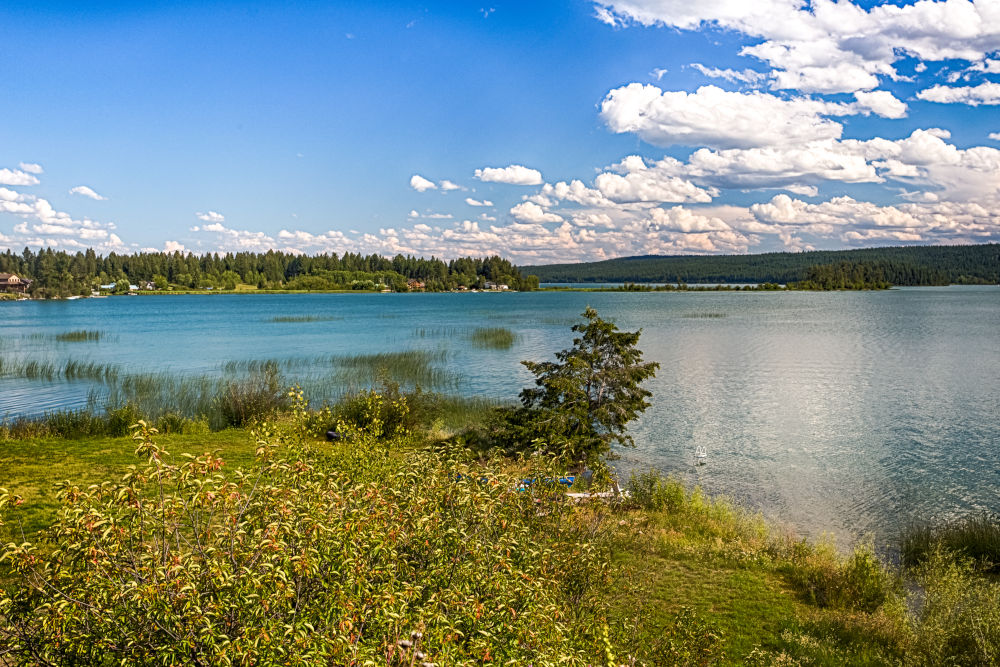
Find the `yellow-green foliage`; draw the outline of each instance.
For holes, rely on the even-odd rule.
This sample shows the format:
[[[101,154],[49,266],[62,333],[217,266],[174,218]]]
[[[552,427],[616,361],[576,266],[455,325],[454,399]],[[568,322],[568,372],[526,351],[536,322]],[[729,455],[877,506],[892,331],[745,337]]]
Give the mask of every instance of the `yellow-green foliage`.
[[[392,453],[401,442],[380,438],[381,423],[350,432],[347,444],[330,447],[305,440],[304,404],[298,402],[289,428],[260,427],[255,465],[226,474],[217,453],[183,457],[176,462],[156,445],[156,431],[140,423],[136,454],[144,461],[118,480],[82,488],[67,482],[60,486],[61,511],[47,535],[51,548],[29,543],[8,543],[0,557],[11,585],[0,598],[0,653],[12,664],[214,664],[440,664],[588,664],[592,653],[575,629],[595,624],[575,607],[607,574],[601,548],[568,516],[575,510],[558,500],[559,491],[541,484],[530,492],[517,491],[517,478],[469,464],[463,451],[410,451],[405,457]],[[541,479],[554,473],[544,466],[531,472]],[[0,506],[12,500],[0,493]]]
[[[957,665],[1000,665],[1000,584],[977,573],[974,562],[936,547],[925,555],[925,560],[915,571],[917,582],[922,590],[919,608],[912,620],[913,639],[906,663],[917,666]]]

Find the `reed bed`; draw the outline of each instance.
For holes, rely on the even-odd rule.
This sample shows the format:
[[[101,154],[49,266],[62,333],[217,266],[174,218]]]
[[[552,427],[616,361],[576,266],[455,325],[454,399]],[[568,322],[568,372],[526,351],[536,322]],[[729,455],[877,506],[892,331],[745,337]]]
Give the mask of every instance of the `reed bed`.
[[[517,340],[517,334],[510,330],[504,327],[480,327],[472,331],[468,337],[471,343],[478,348],[498,350],[508,350],[513,347]]]
[[[282,359],[233,360],[222,364],[222,370],[228,374],[263,373],[291,373],[297,383],[308,389],[311,396],[328,399],[387,381],[413,388],[438,389],[457,387],[457,376],[435,365],[446,360],[446,351],[404,350],[396,352],[350,355],[327,355]]]
[[[72,381],[83,380],[107,383],[116,382],[121,376],[121,370],[116,365],[72,360],[68,360],[58,363],[48,361],[8,359],[0,358],[0,377],[9,377],[33,380],[41,380],[48,381],[63,380]]]
[[[116,434],[121,430],[119,421],[145,419],[153,423],[162,423],[167,430],[179,431],[189,422],[202,424],[213,430],[241,425],[285,409],[287,387],[298,384],[316,403],[333,402],[358,391],[389,383],[408,389],[441,390],[457,388],[459,377],[438,365],[448,359],[445,351],[406,350],[396,352],[350,355],[326,355],[300,358],[233,361],[223,364],[219,374],[200,375],[165,372],[129,372],[117,365],[75,360],[55,361],[0,358],[0,377],[52,382],[92,382],[87,410],[51,413],[38,418],[21,418],[0,422],[0,439],[44,434],[75,436]],[[456,406],[454,418],[460,420],[464,409]],[[111,415],[116,415],[114,424],[108,426]],[[479,408],[470,404],[468,408],[474,411]]]
[[[277,316],[266,319],[265,322],[276,323],[302,323],[323,322],[340,321],[345,318],[341,316],[327,316],[303,315],[301,316]]]
[[[905,530],[901,540],[900,553],[904,565],[913,566],[923,563],[935,549],[940,548],[952,553],[959,554],[976,562],[985,570],[995,573],[1000,573],[1000,516],[983,512],[937,525],[914,525]]]
[[[60,342],[95,342],[101,340],[104,336],[103,332],[92,330],[76,330],[57,334],[53,337]]]
[[[458,377],[446,370],[433,365],[447,359],[445,351],[405,350],[406,351],[366,354],[334,357],[330,360],[336,371],[337,379],[352,388],[376,385],[386,380],[410,387],[421,387],[427,389],[453,388],[457,386]]]
[[[414,338],[455,338],[464,335],[468,332],[468,328],[462,327],[422,327],[414,329],[413,334]]]

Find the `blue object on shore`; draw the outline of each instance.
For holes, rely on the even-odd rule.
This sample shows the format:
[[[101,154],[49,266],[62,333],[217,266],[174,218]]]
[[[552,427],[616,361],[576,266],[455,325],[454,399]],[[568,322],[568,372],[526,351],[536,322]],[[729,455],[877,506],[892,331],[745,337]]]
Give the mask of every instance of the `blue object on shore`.
[[[570,488],[575,480],[575,476],[566,476],[556,479],[557,483]],[[534,478],[528,478],[522,480],[521,484],[518,488],[519,491],[524,491],[538,480]],[[541,481],[550,483],[554,480],[550,478],[546,478]]]

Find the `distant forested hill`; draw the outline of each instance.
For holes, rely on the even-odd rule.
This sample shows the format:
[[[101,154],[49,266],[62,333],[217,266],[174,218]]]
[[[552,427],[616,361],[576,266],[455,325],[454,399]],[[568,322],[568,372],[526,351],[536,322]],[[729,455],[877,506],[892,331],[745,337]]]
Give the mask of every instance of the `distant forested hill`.
[[[912,246],[798,253],[773,253],[749,255],[703,256],[641,256],[587,263],[520,267],[523,274],[534,274],[543,282],[666,282],[705,283],[784,283],[805,280],[811,267],[844,263],[861,264],[895,285],[1000,284],[1000,244],[957,246]]]

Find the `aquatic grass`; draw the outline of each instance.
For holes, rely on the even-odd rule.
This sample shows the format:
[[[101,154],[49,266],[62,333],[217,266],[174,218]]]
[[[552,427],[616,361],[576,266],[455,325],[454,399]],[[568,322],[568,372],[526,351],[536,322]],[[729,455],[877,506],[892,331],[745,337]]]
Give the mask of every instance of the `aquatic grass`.
[[[463,335],[468,332],[468,329],[463,327],[436,327],[430,328],[424,327],[414,328],[413,336],[417,338],[454,338]]]
[[[496,409],[508,405],[506,401],[497,399],[477,396],[459,396],[430,392],[414,392],[407,395],[407,400],[411,412],[418,423],[427,424],[433,430],[455,433],[480,425],[486,421]]]
[[[72,360],[67,360],[59,364],[49,361],[8,359],[0,358],[0,377],[11,377],[29,380],[53,381],[61,379],[69,381],[84,380],[108,383],[116,381],[121,375],[120,367],[110,364],[105,364]]]
[[[693,312],[691,313],[685,313],[681,314],[681,318],[694,319],[720,319],[728,317],[728,314],[724,312]]]
[[[76,330],[57,334],[53,337],[60,342],[95,342],[101,340],[104,336],[103,332],[92,330]]]
[[[334,398],[379,384],[386,380],[412,388],[439,389],[457,386],[457,375],[435,365],[447,360],[447,353],[443,350],[401,350],[403,351],[347,355],[326,355],[280,359],[266,359],[232,360],[224,363],[221,368],[226,374],[286,372],[290,384],[299,383],[315,399]]]
[[[916,566],[924,562],[935,549],[943,549],[975,561],[986,572],[1000,573],[1000,516],[983,512],[936,525],[924,524],[911,526],[904,530],[900,543],[900,554],[903,564],[908,567]]]
[[[480,327],[472,331],[468,337],[474,346],[484,349],[507,350],[513,347],[518,337],[513,331],[504,327]]]
[[[277,316],[266,319],[265,322],[278,323],[302,323],[341,321],[345,318],[341,316],[327,316],[303,315],[301,316]]]
[[[396,352],[374,353],[332,357],[330,362],[336,370],[336,378],[351,387],[366,386],[370,387],[387,380],[411,387],[421,387],[429,389],[452,387],[457,386],[457,376],[446,370],[432,365],[446,360],[447,356],[444,350],[433,351],[423,350],[404,350]]]

